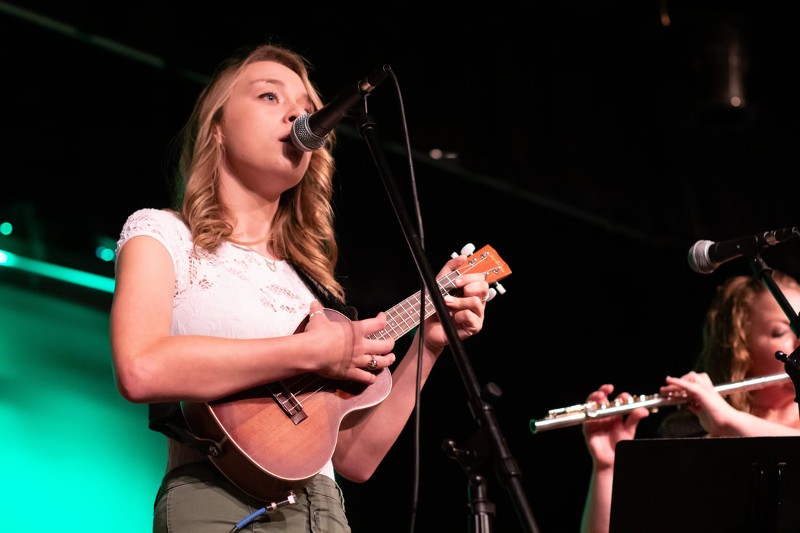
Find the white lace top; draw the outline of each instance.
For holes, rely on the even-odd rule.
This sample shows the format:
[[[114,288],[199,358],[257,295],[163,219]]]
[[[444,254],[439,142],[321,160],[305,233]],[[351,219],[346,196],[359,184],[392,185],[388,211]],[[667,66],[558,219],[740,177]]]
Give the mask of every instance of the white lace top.
[[[310,303],[316,298],[288,262],[269,260],[251,249],[226,242],[212,254],[200,249],[194,252],[190,230],[173,211],[146,208],[138,210],[129,216],[123,227],[116,249],[118,255],[125,243],[133,237],[145,235],[154,238],[164,245],[172,259],[175,271],[175,283],[171,335],[207,335],[230,338],[261,338],[291,335],[308,314]],[[169,448],[167,469],[206,459],[201,453],[186,445],[168,438]],[[330,460],[322,472],[333,479],[333,468]]]

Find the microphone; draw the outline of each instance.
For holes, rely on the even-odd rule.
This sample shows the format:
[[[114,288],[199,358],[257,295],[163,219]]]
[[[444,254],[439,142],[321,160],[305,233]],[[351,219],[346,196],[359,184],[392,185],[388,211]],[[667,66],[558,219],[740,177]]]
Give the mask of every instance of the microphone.
[[[741,256],[751,256],[766,248],[788,240],[800,234],[796,227],[789,227],[746,236],[716,243],[709,240],[698,240],[689,250],[687,256],[689,266],[696,272],[703,274],[709,274],[713,272],[721,265],[726,262]]]
[[[390,65],[384,65],[353,86],[346,87],[337,94],[332,101],[325,105],[314,113],[302,115],[293,121],[291,131],[291,139],[294,146],[300,150],[308,152],[321,148],[324,144],[327,137],[334,128],[362,98],[370,94],[386,77],[391,69]]]

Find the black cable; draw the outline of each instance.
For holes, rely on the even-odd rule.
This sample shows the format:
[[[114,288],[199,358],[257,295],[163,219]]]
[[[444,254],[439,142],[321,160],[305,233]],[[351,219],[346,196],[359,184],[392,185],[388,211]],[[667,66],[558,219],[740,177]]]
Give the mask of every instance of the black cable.
[[[424,343],[424,325],[427,299],[425,287],[423,282],[420,292],[419,344],[417,354],[417,368],[414,417],[413,482],[411,511],[410,515],[409,533],[414,533],[419,499],[420,473],[420,458],[421,416],[422,360],[422,355]],[[424,232],[419,199],[417,192],[413,153],[411,147],[402,95],[394,69],[388,71],[394,83],[399,103],[405,149],[407,154],[414,208],[417,221],[417,227],[419,235],[420,245],[424,249]]]

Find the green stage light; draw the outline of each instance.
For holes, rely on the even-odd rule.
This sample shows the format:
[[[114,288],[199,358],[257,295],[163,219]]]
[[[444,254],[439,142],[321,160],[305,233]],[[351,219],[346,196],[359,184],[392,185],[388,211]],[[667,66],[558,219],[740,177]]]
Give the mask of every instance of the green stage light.
[[[12,268],[56,279],[66,282],[110,293],[114,291],[115,280],[111,278],[33,259],[18,255],[8,251],[0,250],[0,266]]]
[[[95,250],[95,255],[100,259],[107,262],[112,262],[115,258],[115,254],[114,250],[109,248],[105,246],[98,246]]]

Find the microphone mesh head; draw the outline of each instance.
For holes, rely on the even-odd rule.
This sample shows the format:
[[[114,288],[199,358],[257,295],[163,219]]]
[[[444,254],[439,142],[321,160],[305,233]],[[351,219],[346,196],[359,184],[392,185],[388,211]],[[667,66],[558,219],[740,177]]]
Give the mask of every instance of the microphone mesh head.
[[[708,252],[711,245],[714,244],[713,241],[707,240],[699,240],[688,251],[687,257],[689,265],[695,272],[703,274],[711,274],[719,265],[713,262],[709,257]]]
[[[309,126],[309,122],[310,114],[304,114],[293,121],[290,135],[293,145],[300,150],[309,152],[320,148],[325,144],[326,137],[322,137],[312,132]]]

